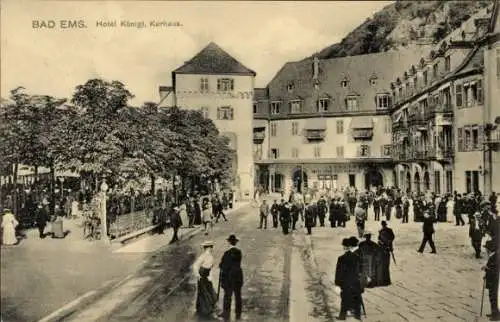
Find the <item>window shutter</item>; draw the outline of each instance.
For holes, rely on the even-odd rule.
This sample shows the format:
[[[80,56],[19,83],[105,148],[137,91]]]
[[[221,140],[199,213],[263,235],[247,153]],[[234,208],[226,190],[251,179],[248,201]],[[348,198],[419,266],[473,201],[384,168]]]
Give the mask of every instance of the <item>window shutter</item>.
[[[482,80],[477,80],[476,87],[477,85],[477,100],[478,104],[482,105],[484,100],[483,93]]]
[[[234,90],[234,79],[231,79],[230,82],[231,90]]]
[[[458,150],[459,152],[463,152],[464,151],[463,140],[463,130],[462,128],[458,128],[457,131],[458,146]]]
[[[219,90],[220,92],[221,88],[221,79],[218,79],[217,82],[217,90]]]
[[[462,107],[463,105],[463,89],[462,85],[456,85],[455,89],[456,101],[456,106],[458,107]]]
[[[483,150],[484,133],[484,129],[482,125],[479,125],[478,128],[478,148],[479,150]]]

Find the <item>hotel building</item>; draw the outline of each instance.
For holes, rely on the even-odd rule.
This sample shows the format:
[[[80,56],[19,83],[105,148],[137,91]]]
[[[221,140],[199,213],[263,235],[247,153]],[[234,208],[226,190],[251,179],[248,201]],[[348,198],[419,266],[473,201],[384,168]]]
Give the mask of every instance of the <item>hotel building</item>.
[[[477,40],[483,38],[487,31],[493,10],[489,8],[478,13],[433,48],[430,53],[406,68],[391,84],[391,88],[394,105],[392,114],[393,124],[393,158],[395,162],[396,181],[401,189],[408,191],[433,191],[439,194],[457,191],[461,192],[484,191],[484,178],[485,173],[483,165],[484,143],[484,116],[488,104],[485,100],[484,56],[486,48],[477,44]]]

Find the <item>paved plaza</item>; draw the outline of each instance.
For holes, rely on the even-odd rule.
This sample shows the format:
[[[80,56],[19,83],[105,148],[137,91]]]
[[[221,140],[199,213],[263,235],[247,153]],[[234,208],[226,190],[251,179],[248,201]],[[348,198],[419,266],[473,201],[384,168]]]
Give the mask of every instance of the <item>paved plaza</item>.
[[[218,285],[218,261],[228,246],[225,238],[232,233],[237,233],[244,256],[242,264],[246,281],[243,290],[244,321],[334,321],[340,309],[340,300],[333,285],[337,257],[342,254],[341,239],[356,234],[354,220],[349,221],[346,228],[315,227],[311,236],[306,235],[302,225],[290,235],[283,235],[280,228],[258,229],[258,210],[248,205],[229,214],[229,222],[220,222],[208,237],[198,230],[182,230],[183,240],[177,245],[168,245],[171,229],[164,235],[146,236],[119,248],[80,240],[75,236],[66,240],[38,239],[31,235],[18,246],[2,248],[2,314],[5,321],[35,321],[54,313],[43,321],[130,321],[140,319],[147,321],[195,321],[196,281],[189,268],[201,252],[200,243],[208,239],[215,240],[214,256],[216,263],[213,273],[214,288]],[[479,320],[482,280],[481,267],[487,259],[475,260],[468,236],[468,226],[457,227],[452,223],[440,223],[436,225],[436,242],[438,255],[430,254],[428,249],[422,255],[416,252],[421,239],[421,223],[402,224],[392,219],[389,224],[396,234],[395,247],[396,265],[391,261],[392,286],[366,290],[363,296],[367,314],[363,321],[486,321],[485,317]],[[371,219],[366,223],[376,239],[380,223]],[[488,297],[486,292],[483,314],[489,313]]]

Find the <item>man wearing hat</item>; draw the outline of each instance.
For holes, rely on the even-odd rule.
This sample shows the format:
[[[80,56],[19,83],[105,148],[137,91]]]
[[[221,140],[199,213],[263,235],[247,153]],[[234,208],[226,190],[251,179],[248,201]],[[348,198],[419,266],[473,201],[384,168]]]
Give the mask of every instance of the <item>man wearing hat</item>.
[[[387,227],[387,221],[381,221],[382,228],[379,232],[378,239],[378,244],[380,248],[380,252],[378,253],[378,257],[379,265],[377,266],[376,273],[377,277],[375,282],[377,286],[387,286],[391,284],[390,271],[390,266],[391,252],[393,252],[393,243],[395,238],[395,234],[391,228]]]
[[[219,266],[220,270],[220,283],[224,291],[223,304],[223,312],[220,316],[226,321],[230,321],[230,315],[231,303],[233,292],[235,297],[235,307],[236,319],[241,319],[242,307],[241,289],[243,284],[243,273],[241,267],[242,253],[240,249],[236,247],[237,242],[239,241],[235,235],[231,234],[227,239],[227,240],[231,246],[224,254]]]
[[[38,205],[38,208],[36,212],[36,221],[39,232],[39,236],[42,240],[45,236],[44,231],[48,221],[49,221],[48,205],[43,203]]]
[[[290,221],[291,217],[290,210],[290,205],[289,203],[282,200],[282,204],[280,208],[280,223],[282,227],[283,234],[287,235],[289,231]]]
[[[469,236],[471,240],[472,247],[474,248],[475,252],[475,256],[477,259],[481,258],[481,244],[483,236],[480,225],[481,220],[481,216],[479,212],[476,212],[469,222],[470,227],[469,228]]]
[[[491,203],[487,200],[483,200],[480,205],[481,211],[481,219],[482,229],[483,233],[487,233],[492,239],[496,239],[498,235],[499,227],[499,221],[497,216],[491,209]]]
[[[425,247],[427,243],[428,242],[431,248],[431,253],[436,254],[436,250],[435,245],[433,239],[433,235],[435,231],[434,228],[434,223],[436,222],[436,218],[434,214],[435,213],[430,212],[430,210],[426,210],[424,211],[423,234],[423,239],[421,244],[418,250],[419,253],[423,253]]]
[[[180,210],[178,206],[174,206],[171,213],[170,220],[171,225],[174,232],[172,239],[170,242],[171,244],[178,241],[179,240],[178,235],[179,228],[182,226],[182,220],[180,214]]]
[[[314,206],[311,204],[306,204],[305,215],[305,226],[307,230],[307,234],[310,235],[311,235],[312,231],[312,228],[315,224],[315,217]]]
[[[363,291],[360,277],[361,275],[361,262],[360,257],[351,250],[356,247],[358,243],[357,237],[352,237],[343,239],[342,243],[345,253],[338,257],[336,268],[335,281],[335,285],[341,289],[340,295],[341,299],[341,307],[339,316],[335,319],[345,321],[348,309],[354,311],[355,318],[361,321],[361,304],[362,302],[361,295]]]
[[[485,272],[485,285],[489,292],[489,298],[491,309],[491,314],[486,315],[490,317],[490,321],[500,321],[500,313],[498,307],[498,299],[499,277],[499,273],[497,249],[497,243],[493,240],[488,240],[484,246],[487,250],[488,254],[488,260],[486,266],[482,268]]]

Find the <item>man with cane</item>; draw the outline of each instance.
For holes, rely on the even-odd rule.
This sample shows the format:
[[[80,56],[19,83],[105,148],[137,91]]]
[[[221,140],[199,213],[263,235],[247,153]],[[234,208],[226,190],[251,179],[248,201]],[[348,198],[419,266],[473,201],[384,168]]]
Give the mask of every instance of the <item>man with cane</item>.
[[[481,310],[480,315],[482,316],[483,303],[484,299],[484,289],[487,288],[489,292],[489,298],[491,309],[491,314],[487,315],[490,319],[490,321],[500,321],[500,313],[498,307],[498,299],[499,277],[498,256],[496,251],[497,249],[496,240],[488,240],[484,246],[487,250],[488,254],[488,260],[486,265],[482,268],[485,272],[482,294],[481,306]]]

